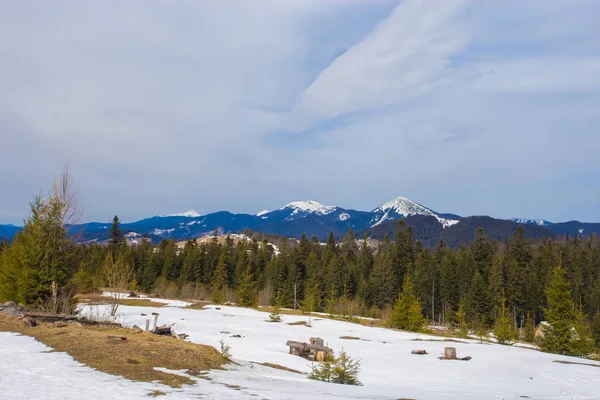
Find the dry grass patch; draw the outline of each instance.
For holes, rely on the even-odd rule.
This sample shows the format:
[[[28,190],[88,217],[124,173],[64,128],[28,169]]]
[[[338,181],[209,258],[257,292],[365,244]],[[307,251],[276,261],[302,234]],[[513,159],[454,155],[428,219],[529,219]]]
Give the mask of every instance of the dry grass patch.
[[[212,304],[211,302],[207,301],[203,301],[199,302],[195,302],[184,308],[187,308],[197,310],[205,310],[205,306]]]
[[[156,371],[155,366],[175,370],[200,370],[220,369],[223,363],[222,355],[213,347],[195,344],[172,338],[155,335],[131,329],[81,326],[70,324],[63,327],[57,327],[52,324],[41,324],[33,328],[26,326],[23,321],[8,317],[0,314],[0,331],[16,332],[33,337],[56,351],[65,352],[79,362],[103,372],[124,377],[130,380],[148,382],[157,381],[176,388],[184,384],[192,384],[196,382],[187,377]],[[108,339],[108,335],[125,336],[127,340]]]
[[[341,336],[340,339],[349,340],[362,340],[358,337],[352,336]]]
[[[309,325],[307,321],[296,321],[298,322],[294,322],[288,323],[288,325],[295,326],[304,326],[311,327],[311,325]]]
[[[257,363],[260,365],[267,367],[281,370],[298,374],[305,375],[303,372],[290,368],[277,364],[266,362],[262,362],[264,363]]]
[[[79,303],[84,303],[93,305],[100,304],[105,304],[116,303],[120,305],[133,306],[146,307],[161,308],[166,306],[166,303],[154,302],[149,299],[145,298],[131,298],[127,297],[120,299],[116,299],[112,297],[108,296],[104,296],[98,293],[88,293],[76,296]]]

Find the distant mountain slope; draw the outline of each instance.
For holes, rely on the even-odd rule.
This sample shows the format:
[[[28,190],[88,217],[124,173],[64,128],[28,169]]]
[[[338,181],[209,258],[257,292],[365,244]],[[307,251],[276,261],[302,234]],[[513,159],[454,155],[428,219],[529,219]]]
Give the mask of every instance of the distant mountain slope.
[[[360,211],[325,205],[312,200],[292,202],[278,209],[270,211],[264,210],[255,215],[245,214],[235,214],[225,211],[202,215],[192,210],[180,213],[160,215],[121,225],[123,233],[131,233],[130,237],[139,239],[145,233],[155,244],[164,239],[186,240],[211,234],[218,229],[219,233],[240,232],[249,229],[267,234],[281,235],[298,238],[303,234],[324,241],[331,231],[339,239],[351,228],[359,236],[365,233],[375,238],[382,239],[387,234],[393,236],[398,219],[404,219],[408,226],[412,226],[416,236],[425,246],[435,246],[442,236],[450,246],[454,247],[470,243],[478,226],[482,226],[488,237],[501,240],[511,235],[519,224],[523,225],[527,235],[532,238],[549,237],[566,234],[572,235],[576,233],[585,236],[595,233],[600,233],[600,223],[583,223],[575,221],[560,223],[553,223],[540,219],[520,219],[504,220],[483,216],[462,217],[449,213],[439,213],[404,197],[397,197],[370,211]],[[102,242],[108,240],[111,223],[91,222],[70,227],[74,240],[85,242],[89,241]],[[22,228],[9,225],[0,225],[0,237],[11,238]]]
[[[406,227],[411,226],[415,233],[415,238],[422,241],[423,245],[427,247],[435,247],[442,237],[449,247],[455,248],[472,243],[477,227],[482,227],[488,238],[502,240],[511,236],[519,226],[523,226],[527,238],[535,239],[559,236],[546,227],[531,225],[522,225],[511,221],[496,219],[485,216],[477,216],[462,218],[455,224],[445,229],[441,223],[431,216],[412,216],[404,219]],[[392,237],[397,227],[397,221],[388,221],[377,226],[366,230],[368,236],[381,240],[388,234]]]

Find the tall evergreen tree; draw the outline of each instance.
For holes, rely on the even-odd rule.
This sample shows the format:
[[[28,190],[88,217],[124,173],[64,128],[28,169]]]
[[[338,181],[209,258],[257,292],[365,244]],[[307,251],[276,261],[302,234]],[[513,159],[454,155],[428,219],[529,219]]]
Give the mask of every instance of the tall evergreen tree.
[[[214,303],[222,303],[226,300],[227,280],[228,280],[227,273],[227,255],[224,251],[220,258],[212,278],[211,291],[211,298]]]
[[[547,302],[548,306],[545,310],[545,314],[547,321],[547,326],[544,327],[543,334],[543,339],[540,344],[543,351],[561,354],[571,354],[571,343],[573,340],[573,327],[576,317],[574,306],[571,296],[570,284],[565,277],[565,271],[561,262],[555,268],[552,275],[552,279],[549,286],[546,290]]]

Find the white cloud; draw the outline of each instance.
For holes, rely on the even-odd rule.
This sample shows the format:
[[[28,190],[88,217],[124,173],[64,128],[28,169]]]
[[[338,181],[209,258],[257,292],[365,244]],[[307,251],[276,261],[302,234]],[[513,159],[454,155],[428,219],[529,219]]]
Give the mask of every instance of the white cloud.
[[[379,25],[359,43],[340,56],[318,76],[314,82],[305,90],[300,100],[282,126],[284,130],[304,131],[317,122],[352,113],[396,105],[400,102],[428,92],[438,85],[441,74],[450,67],[452,57],[466,46],[469,38],[467,29],[459,19],[459,14],[466,1],[439,1],[407,0],[396,7],[389,17]]]

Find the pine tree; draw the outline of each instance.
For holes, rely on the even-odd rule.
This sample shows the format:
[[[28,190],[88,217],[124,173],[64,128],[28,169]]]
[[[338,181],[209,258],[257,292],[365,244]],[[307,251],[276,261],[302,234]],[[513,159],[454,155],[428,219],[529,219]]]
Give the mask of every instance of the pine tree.
[[[376,258],[370,280],[371,280],[371,286],[373,290],[374,303],[381,309],[385,308],[385,307],[393,302],[393,296],[395,285],[395,281],[391,259],[389,253],[380,251]]]
[[[527,315],[524,326],[524,332],[523,339],[527,342],[533,343],[535,338],[535,322],[531,315],[531,313],[527,313]]]
[[[244,276],[241,282],[238,286],[236,293],[236,301],[240,306],[247,307],[253,307],[257,305],[256,282],[252,273],[250,264],[248,265],[244,274]]]
[[[464,296],[459,303],[459,307],[457,311],[455,316],[458,327],[458,335],[463,338],[467,338],[469,333],[468,329],[468,325],[466,319],[466,301]]]
[[[496,321],[494,328],[494,334],[499,344],[512,344],[512,341],[518,337],[518,333],[515,327],[514,323],[506,306],[506,299],[503,298],[502,303],[497,316]]]
[[[112,224],[110,231],[110,236],[109,243],[112,248],[114,253],[115,249],[119,246],[123,239],[123,236],[120,227],[120,222],[119,218],[116,214],[113,219]]]
[[[569,355],[586,357],[592,352],[594,345],[594,341],[592,337],[590,326],[587,321],[587,317],[583,310],[582,303],[578,308],[573,326],[574,330],[572,340],[569,347]]]
[[[227,285],[227,256],[226,252],[223,252],[220,258],[212,278],[211,293],[211,298],[213,302],[219,304],[225,301]]]
[[[422,310],[420,302],[413,293],[413,286],[409,275],[406,275],[403,283],[402,291],[399,296],[390,319],[390,326],[401,329],[412,331],[417,331],[421,330],[425,322],[422,314]]]
[[[573,327],[576,317],[574,306],[571,296],[570,284],[565,277],[565,271],[561,261],[554,269],[549,287],[546,290],[546,294],[548,307],[544,310],[548,325],[543,328],[543,338],[541,341],[540,346],[543,351],[560,354],[570,354],[571,350],[571,343],[573,340]]]

